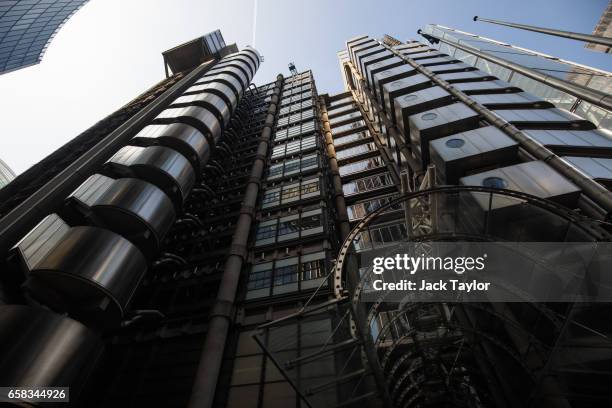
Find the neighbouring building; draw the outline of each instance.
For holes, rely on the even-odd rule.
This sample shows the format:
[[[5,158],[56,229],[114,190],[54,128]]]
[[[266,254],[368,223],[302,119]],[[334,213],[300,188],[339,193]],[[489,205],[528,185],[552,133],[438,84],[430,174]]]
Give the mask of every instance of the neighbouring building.
[[[609,2],[607,6],[602,13],[602,14],[592,33],[594,35],[606,37],[612,37],[612,2]],[[612,53],[612,49],[610,47],[600,44],[587,43],[584,47],[592,50],[607,53]]]
[[[0,74],[9,72],[40,63],[47,48],[55,35],[65,22],[89,0],[10,0],[0,2]]]

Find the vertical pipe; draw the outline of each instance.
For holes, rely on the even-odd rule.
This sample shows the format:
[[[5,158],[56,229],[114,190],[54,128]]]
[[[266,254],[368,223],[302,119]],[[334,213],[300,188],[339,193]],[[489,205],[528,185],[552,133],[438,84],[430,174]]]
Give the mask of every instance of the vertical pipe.
[[[329,165],[331,170],[334,193],[334,200],[337,213],[340,233],[340,241],[342,242],[348,235],[350,231],[350,227],[346,204],[344,197],[337,159],[330,126],[326,104],[324,98],[320,96],[319,101],[321,114],[321,118],[325,140]]]
[[[280,96],[283,84],[283,76],[279,74],[274,88],[257,151],[257,155],[252,168],[230,249],[230,253],[226,261],[215,304],[212,309],[208,328],[188,406],[192,408],[208,408],[212,407],[226,342],[229,330],[232,323],[235,299],[242,268],[247,255],[247,246],[263,173],[266,164],[271,137],[280,102]]]

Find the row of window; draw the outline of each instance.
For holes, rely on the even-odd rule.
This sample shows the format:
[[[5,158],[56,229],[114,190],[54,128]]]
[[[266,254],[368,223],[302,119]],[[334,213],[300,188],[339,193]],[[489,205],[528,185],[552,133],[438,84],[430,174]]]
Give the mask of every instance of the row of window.
[[[344,104],[344,103],[348,103],[353,101],[353,99],[351,95],[349,95],[345,97],[331,102],[330,103],[329,105],[332,107]]]
[[[329,120],[330,124],[332,128],[336,125],[342,123],[356,119],[361,118],[361,114],[359,111],[355,111],[346,114],[335,117]]]
[[[269,296],[269,290],[260,290],[274,286],[281,286],[319,279],[325,276],[324,266],[325,252],[321,251],[316,253],[294,257],[253,265],[249,273],[247,287],[249,291],[258,291],[261,296]],[[246,297],[260,297],[256,294],[252,294]],[[281,293],[285,293],[287,288],[283,288]]]
[[[267,180],[271,180],[288,176],[294,175],[318,168],[319,164],[318,155],[314,153],[302,157],[284,161],[270,166],[269,169]]]
[[[347,158],[374,151],[378,151],[376,145],[372,142],[367,143],[347,148],[336,152],[336,156],[338,160],[342,160]]]
[[[335,134],[339,134],[353,130],[361,128],[366,127],[366,124],[364,120],[359,120],[354,122],[339,126],[333,128],[333,133]]]
[[[299,111],[295,113],[289,115],[278,119],[277,123],[277,127],[280,127],[290,125],[313,118],[314,116],[314,112],[311,108],[307,110]],[[290,105],[293,106],[295,105]]]
[[[281,106],[285,106],[289,104],[307,99],[312,99],[312,92],[305,92],[305,93],[289,95],[283,97],[281,101]]]
[[[284,115],[313,107],[313,102],[310,98],[310,100],[306,100],[286,106],[282,107],[279,111],[279,115],[282,116]]]
[[[358,179],[343,184],[343,189],[344,195],[348,196],[374,190],[380,189],[380,188],[393,185],[393,182],[389,174],[390,173],[385,173]]]
[[[354,173],[368,170],[383,167],[384,163],[380,157],[374,157],[352,163],[346,164],[339,167],[339,172],[341,176],[343,176]]]
[[[305,237],[323,232],[322,209],[318,208],[313,210],[260,222],[257,227],[255,240],[255,246],[260,246]]]
[[[276,131],[274,139],[275,142],[282,141],[289,138],[293,138],[314,132],[316,128],[314,119],[311,121],[303,122],[287,128],[281,129]]]
[[[331,109],[328,110],[328,114],[329,116],[336,115],[346,112],[358,109],[356,105],[351,103],[337,108]]]
[[[321,196],[321,184],[319,178],[315,177],[276,187],[266,188],[264,191],[262,203],[262,208],[269,208],[310,198]]]
[[[271,159],[277,159],[286,156],[290,156],[298,153],[307,151],[317,147],[316,139],[317,138],[313,135],[306,137],[289,142],[281,144],[274,146],[271,157]]]
[[[407,236],[407,232],[405,224],[397,221],[386,225],[371,227],[359,233],[357,237],[353,240],[353,244],[356,251],[360,251],[373,249],[400,242],[406,240]]]
[[[362,202],[356,203],[347,207],[347,211],[350,222],[361,219],[365,217],[369,214],[377,210],[388,203],[396,197],[393,196],[384,196]],[[383,212],[403,209],[402,208],[402,203],[398,203],[393,205],[388,209]]]
[[[367,129],[358,132],[349,134],[341,137],[334,138],[334,146],[338,147],[343,145],[361,140],[369,139],[372,137]]]

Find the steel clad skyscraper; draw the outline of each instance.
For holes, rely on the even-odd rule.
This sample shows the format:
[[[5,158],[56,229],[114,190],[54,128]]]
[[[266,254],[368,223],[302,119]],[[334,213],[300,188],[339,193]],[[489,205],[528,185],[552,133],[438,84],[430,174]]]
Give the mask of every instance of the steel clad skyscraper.
[[[256,49],[226,44],[218,30],[163,53],[168,77],[58,150],[0,190],[0,383],[16,387],[70,385],[70,401],[76,406],[191,407],[195,408],[356,407],[608,407],[612,401],[609,303],[537,300],[516,289],[512,301],[403,298],[394,302],[391,289],[374,292],[371,258],[411,244],[425,260],[439,243],[553,244],[554,251],[529,257],[526,251],[509,260],[522,266],[511,270],[547,293],[583,285],[578,276],[568,282],[542,278],[546,262],[571,258],[575,251],[561,251],[568,243],[603,249],[612,239],[612,140],[605,115],[591,121],[590,109],[606,109],[607,99],[595,100],[600,88],[582,92],[572,75],[591,75],[585,85],[601,79],[592,72],[571,64],[562,79],[577,87],[553,81],[541,87],[491,63],[482,56],[474,58],[438,38],[452,40],[453,30],[430,25],[421,41],[361,36],[348,40],[338,57],[346,91],[333,95],[319,91],[312,70],[279,74],[273,82],[257,86],[252,83],[263,59]],[[607,270],[585,285],[607,294]],[[580,116],[577,109],[584,103],[592,107]]]

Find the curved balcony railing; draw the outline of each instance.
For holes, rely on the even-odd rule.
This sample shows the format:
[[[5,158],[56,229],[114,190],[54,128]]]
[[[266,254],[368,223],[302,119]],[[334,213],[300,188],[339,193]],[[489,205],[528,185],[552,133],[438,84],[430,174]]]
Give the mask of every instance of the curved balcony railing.
[[[353,316],[362,316],[367,333],[357,333],[364,347],[374,347],[393,404],[398,407],[426,406],[450,398],[459,406],[485,406],[493,400],[489,388],[491,380],[485,366],[496,363],[483,361],[494,355],[499,364],[528,390],[525,399],[518,397],[518,402],[531,401],[551,367],[548,363],[561,344],[568,339],[567,325],[579,324],[573,318],[582,311],[567,303],[553,305],[539,302],[525,294],[524,302],[515,304],[475,303],[390,302],[388,292],[383,291],[375,298],[363,296],[373,278],[372,268],[361,264],[361,257],[371,251],[383,254],[387,248],[391,252],[401,242],[416,243],[426,249],[428,243],[445,241],[512,242],[587,242],[610,241],[610,236],[601,223],[582,216],[556,203],[516,191],[470,186],[449,186],[411,193],[390,201],[366,216],[352,230],[341,247],[334,274],[334,287],[337,298],[348,295],[354,308],[363,311]]]

